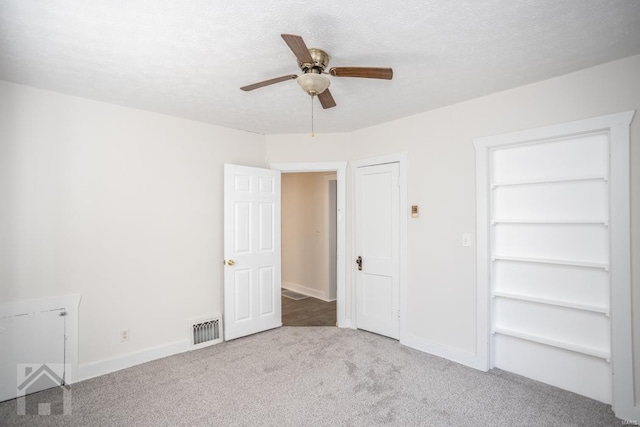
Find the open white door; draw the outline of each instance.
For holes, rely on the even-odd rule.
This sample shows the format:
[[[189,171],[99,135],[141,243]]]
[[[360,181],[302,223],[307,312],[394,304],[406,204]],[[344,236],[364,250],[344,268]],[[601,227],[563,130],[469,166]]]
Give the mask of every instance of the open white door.
[[[280,171],[225,164],[224,174],[224,251],[225,263],[224,286],[224,310],[225,339],[230,340],[281,326],[281,226],[280,222],[281,182]]]
[[[355,216],[356,238],[355,245],[359,266],[356,272],[356,285],[357,327],[396,339],[399,337],[400,235],[400,223],[399,166],[398,162],[378,165],[358,167],[355,174],[355,185],[356,197]]]

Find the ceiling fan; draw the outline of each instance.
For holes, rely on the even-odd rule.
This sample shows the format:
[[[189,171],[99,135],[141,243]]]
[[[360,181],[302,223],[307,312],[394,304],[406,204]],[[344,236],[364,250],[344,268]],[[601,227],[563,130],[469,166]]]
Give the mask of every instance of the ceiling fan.
[[[329,74],[335,77],[347,77],[370,78],[391,80],[393,76],[393,70],[389,68],[365,67],[333,67],[326,71],[330,58],[326,52],[320,49],[307,47],[301,36],[287,34],[281,34],[281,36],[295,55],[302,73],[300,76],[293,74],[282,76],[241,87],[242,91],[249,91],[284,81],[296,79],[304,91],[312,96],[317,96],[324,109],[335,107],[336,104],[329,90],[330,80],[324,74]]]

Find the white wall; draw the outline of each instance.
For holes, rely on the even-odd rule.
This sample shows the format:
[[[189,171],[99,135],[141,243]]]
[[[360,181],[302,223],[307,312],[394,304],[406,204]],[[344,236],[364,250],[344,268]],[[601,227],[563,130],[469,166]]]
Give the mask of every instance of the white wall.
[[[335,299],[335,289],[330,289],[329,270],[329,198],[328,177],[335,177],[335,173],[286,173],[282,174],[282,280],[283,286],[295,291],[326,300]]]
[[[192,317],[222,312],[223,162],[265,167],[264,137],[185,120],[64,95],[0,81],[0,292],[0,302],[81,292],[79,345],[81,365],[187,339],[186,320]],[[121,344],[118,331],[129,328],[132,340]]]
[[[271,162],[361,159],[380,155],[406,151],[409,158],[408,203],[420,205],[420,219],[409,219],[408,301],[407,332],[427,347],[431,344],[463,354],[475,353],[476,321],[475,247],[461,247],[461,233],[475,232],[475,154],[472,142],[473,138],[525,129],[640,108],[640,55],[570,74],[391,122],[345,135],[319,134],[312,142],[304,135],[267,135],[267,155]],[[640,190],[640,111],[631,126],[632,236],[632,252],[635,325],[640,323]],[[635,365],[640,367],[640,326],[635,331]],[[640,375],[636,375],[636,385],[640,391]]]
[[[475,350],[475,248],[460,247],[461,232],[475,232],[475,201],[474,138],[640,108],[640,55],[347,134],[289,135],[261,136],[0,82],[0,301],[82,292],[80,327],[80,362],[87,363],[185,339],[184,319],[222,310],[222,162],[260,166],[274,162],[339,161],[405,151],[409,154],[409,203],[421,206],[421,218],[409,220],[408,298],[407,329],[415,338],[462,354]],[[632,251],[635,326],[640,323],[640,118],[637,113],[631,129]],[[640,366],[640,327],[635,327],[635,366]],[[121,328],[131,328],[132,341],[122,344],[118,337]],[[640,391],[640,374],[635,379]]]

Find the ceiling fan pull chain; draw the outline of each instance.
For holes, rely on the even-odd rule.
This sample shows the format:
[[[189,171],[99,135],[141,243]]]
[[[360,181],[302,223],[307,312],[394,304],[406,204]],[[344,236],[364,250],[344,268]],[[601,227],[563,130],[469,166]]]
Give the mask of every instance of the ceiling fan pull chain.
[[[314,110],[313,105],[314,97],[313,95],[309,98],[311,98],[311,136],[313,137],[315,136],[314,129]]]

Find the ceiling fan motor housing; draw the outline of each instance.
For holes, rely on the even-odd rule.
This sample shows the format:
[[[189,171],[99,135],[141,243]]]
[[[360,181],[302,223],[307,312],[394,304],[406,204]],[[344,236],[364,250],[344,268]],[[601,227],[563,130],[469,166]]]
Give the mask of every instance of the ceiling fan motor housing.
[[[329,55],[321,49],[311,48],[308,50],[310,55],[313,60],[313,63],[306,63],[298,62],[303,74],[297,78],[297,82],[305,92],[312,96],[317,96],[326,90],[330,84],[330,80],[322,74],[329,61]]]
[[[321,74],[329,64],[330,57],[326,52],[320,49],[314,48],[308,49],[310,55],[313,60],[313,64],[303,63],[299,63],[301,70],[305,73],[312,72],[317,74]]]

